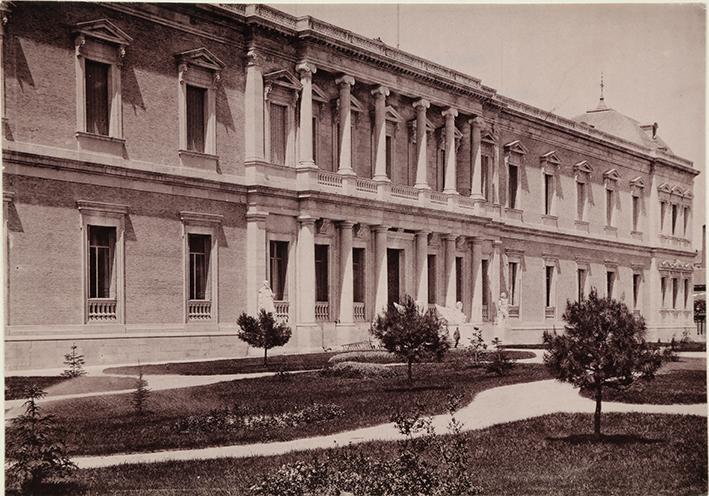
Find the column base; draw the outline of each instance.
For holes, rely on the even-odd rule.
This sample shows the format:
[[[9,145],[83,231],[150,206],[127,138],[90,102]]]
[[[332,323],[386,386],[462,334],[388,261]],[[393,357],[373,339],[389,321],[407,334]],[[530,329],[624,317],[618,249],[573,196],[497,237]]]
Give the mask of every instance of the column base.
[[[424,190],[431,190],[431,187],[426,183],[416,183],[414,186],[414,188]]]
[[[296,169],[300,171],[314,171],[318,170],[318,168],[316,164],[312,161],[301,161],[296,165]]]
[[[337,173],[340,175],[345,176],[351,176],[355,177],[356,175],[355,171],[351,168],[341,168],[343,169],[338,169]]]
[[[458,196],[459,194],[460,193],[456,190],[443,189],[443,193],[452,196]]]
[[[383,183],[391,183],[391,179],[389,177],[385,176],[374,176],[373,179],[373,181]]]

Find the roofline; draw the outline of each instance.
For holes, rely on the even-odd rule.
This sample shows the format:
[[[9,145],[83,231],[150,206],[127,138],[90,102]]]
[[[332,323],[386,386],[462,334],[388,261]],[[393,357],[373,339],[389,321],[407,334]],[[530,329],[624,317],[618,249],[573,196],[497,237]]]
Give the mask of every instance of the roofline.
[[[587,125],[499,94],[496,89],[486,85],[479,79],[393,47],[381,41],[369,38],[332,24],[327,23],[311,16],[294,16],[270,6],[262,4],[218,4],[204,7],[216,9],[231,16],[235,16],[247,24],[260,26],[278,31],[286,35],[301,39],[313,38],[357,52],[381,65],[385,62],[405,72],[414,73],[426,79],[434,79],[465,94],[473,94],[488,104],[521,114],[535,121],[556,126],[591,139],[604,142],[640,155],[649,160],[656,161],[695,175],[700,173],[693,165],[692,161],[665,151],[647,147],[599,130]]]

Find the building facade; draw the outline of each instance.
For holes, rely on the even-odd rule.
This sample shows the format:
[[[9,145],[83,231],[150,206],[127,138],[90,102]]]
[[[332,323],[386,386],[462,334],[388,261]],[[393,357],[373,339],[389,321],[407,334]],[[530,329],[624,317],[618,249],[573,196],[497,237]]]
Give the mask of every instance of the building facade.
[[[73,342],[92,364],[246,355],[249,348],[236,338],[236,319],[241,312],[255,313],[259,289],[267,280],[274,292],[276,312],[294,328],[287,352],[317,351],[367,339],[369,324],[379,309],[407,294],[424,303],[453,307],[461,301],[468,321],[461,329],[464,338],[476,326],[508,343],[539,343],[543,330],[562,330],[565,304],[594,288],[620,299],[646,319],[650,340],[696,332],[692,319],[692,182],[698,171],[685,159],[675,156],[657,134],[657,125],[642,125],[603,104],[575,119],[566,119],[503,96],[474,78],[310,17],[296,18],[264,5],[4,3],[2,30],[6,368],[57,367]],[[504,329],[493,327],[503,293],[507,294],[509,313]]]

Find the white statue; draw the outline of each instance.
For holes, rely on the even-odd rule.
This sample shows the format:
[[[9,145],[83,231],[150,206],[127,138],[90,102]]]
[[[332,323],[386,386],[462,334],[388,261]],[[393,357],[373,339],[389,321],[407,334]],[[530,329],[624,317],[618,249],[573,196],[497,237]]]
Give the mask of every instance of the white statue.
[[[509,315],[509,304],[507,294],[504,291],[500,293],[500,295],[498,302],[497,309],[496,323],[500,324],[504,324],[507,319]]]
[[[258,305],[259,313],[262,309],[268,312],[275,314],[274,295],[271,289],[269,282],[265,280],[262,287],[258,291]]]

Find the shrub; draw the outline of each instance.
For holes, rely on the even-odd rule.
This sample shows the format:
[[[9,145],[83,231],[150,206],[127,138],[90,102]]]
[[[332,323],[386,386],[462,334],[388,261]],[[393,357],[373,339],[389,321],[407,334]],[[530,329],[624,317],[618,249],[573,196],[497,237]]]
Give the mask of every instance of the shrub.
[[[66,368],[61,375],[68,378],[73,378],[82,376],[86,374],[85,370],[83,368],[85,361],[84,356],[78,353],[76,344],[72,344],[70,353],[64,355],[65,359],[63,362]]]
[[[500,348],[490,354],[490,361],[486,365],[486,371],[489,373],[493,373],[499,376],[508,375],[516,364],[510,359],[505,351]]]
[[[322,372],[325,375],[348,378],[367,378],[390,377],[396,375],[394,370],[381,364],[356,362],[338,362]]]
[[[355,362],[378,363],[401,363],[401,358],[387,351],[354,351],[350,352],[345,352],[334,355],[329,358],[328,362],[334,364],[344,362]]]
[[[69,476],[76,467],[67,455],[64,444],[58,441],[54,416],[41,414],[37,401],[47,394],[40,388],[35,386],[29,386],[25,392],[27,400],[23,405],[26,412],[14,419],[8,433],[6,448],[6,456],[10,463],[6,466],[8,481],[13,485],[19,486],[24,494],[37,495],[46,494],[45,487],[49,480]]]
[[[486,356],[487,345],[484,341],[481,330],[475,327],[475,331],[470,339],[470,343],[466,349],[467,354],[470,356],[473,366],[477,367],[481,365],[482,359]]]
[[[385,349],[403,358],[407,363],[407,371],[408,379],[412,380],[412,366],[414,362],[418,362],[427,357],[434,356],[438,359],[442,359],[449,347],[449,344],[444,331],[444,326],[435,309],[430,309],[422,314],[411,296],[405,296],[401,305],[389,306],[384,315],[378,315],[369,331],[384,345]]]
[[[290,339],[292,332],[288,326],[281,322],[277,322],[272,313],[261,309],[258,316],[258,319],[243,313],[238,318],[237,323],[240,329],[238,332],[238,338],[255,347],[264,349],[264,365],[267,365],[267,356],[268,350],[274,347],[285,345]]]
[[[132,394],[132,402],[135,414],[141,416],[148,412],[147,404],[150,394],[150,389],[147,387],[148,383],[143,378],[142,369],[136,382],[136,388]]]

